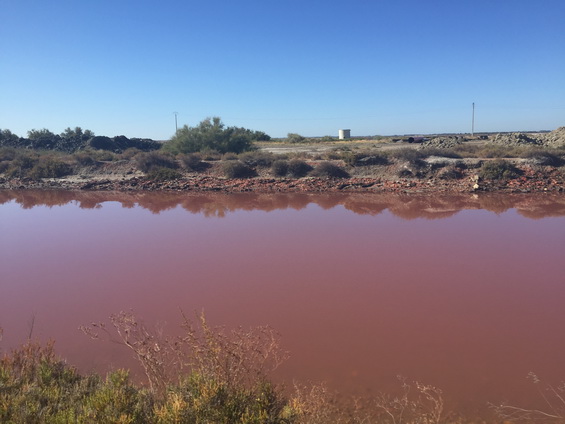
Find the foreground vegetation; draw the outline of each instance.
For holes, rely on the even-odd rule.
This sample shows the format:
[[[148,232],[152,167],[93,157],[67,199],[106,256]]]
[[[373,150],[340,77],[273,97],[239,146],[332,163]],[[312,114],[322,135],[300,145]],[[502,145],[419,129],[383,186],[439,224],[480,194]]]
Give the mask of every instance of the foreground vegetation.
[[[185,318],[183,337],[164,339],[153,335],[130,314],[121,313],[111,318],[112,332],[102,323],[83,329],[92,338],[119,336],[120,343],[132,350],[144,369],[147,379],[147,386],[133,384],[126,371],[121,370],[110,373],[104,378],[94,375],[83,376],[54,354],[52,343],[41,345],[32,341],[4,356],[0,362],[0,423],[173,423],[285,423],[298,422],[305,413],[298,398],[286,399],[281,390],[267,380],[266,373],[282,359],[275,333],[266,327],[247,331],[240,329],[228,333],[208,326],[204,318],[200,317],[197,325]]]
[[[52,342],[44,345],[31,341],[0,359],[0,422],[7,423],[278,423],[436,423],[445,422],[441,391],[433,387],[401,380],[401,391],[398,397],[380,396],[364,406],[357,402],[354,407],[342,407],[324,386],[296,386],[290,391],[274,384],[268,378],[269,372],[278,366],[287,356],[280,348],[278,335],[267,326],[247,330],[240,328],[228,331],[223,328],[209,326],[203,315],[192,321],[183,316],[183,332],[181,336],[168,338],[152,333],[130,313],[121,313],[111,317],[111,325],[97,323],[81,329],[94,339],[107,338],[130,349],[143,367],[147,380],[147,385],[132,384],[128,372],[121,370],[110,373],[104,378],[96,375],[82,375],[55,355]]]
[[[132,314],[123,312],[110,317],[110,325],[95,323],[81,330],[94,339],[105,339],[119,343],[131,350],[145,372],[146,384],[134,384],[126,370],[113,371],[104,377],[97,375],[83,375],[55,354],[52,342],[41,344],[31,340],[0,358],[0,422],[7,423],[288,423],[306,424],[339,423],[428,424],[478,422],[446,410],[442,391],[435,387],[399,377],[399,391],[393,395],[382,393],[370,399],[356,399],[352,402],[344,402],[330,393],[323,385],[305,386],[295,385],[291,391],[269,381],[269,373],[282,363],[288,355],[280,349],[279,336],[267,326],[246,330],[239,328],[228,331],[222,327],[211,327],[202,314],[192,320],[183,315],[182,334],[176,337],[167,337],[151,331]],[[538,377],[531,373],[530,377],[549,408],[545,410],[532,410],[509,405],[492,405],[492,423],[502,419],[517,423],[565,423],[565,384],[556,388],[541,385]]]

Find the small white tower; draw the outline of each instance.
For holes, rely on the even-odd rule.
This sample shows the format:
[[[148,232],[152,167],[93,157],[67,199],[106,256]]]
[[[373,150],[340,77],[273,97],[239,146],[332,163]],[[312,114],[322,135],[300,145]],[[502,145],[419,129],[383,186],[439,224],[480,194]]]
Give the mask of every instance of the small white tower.
[[[349,139],[351,130],[349,129],[340,129],[338,133],[338,137],[340,140]]]

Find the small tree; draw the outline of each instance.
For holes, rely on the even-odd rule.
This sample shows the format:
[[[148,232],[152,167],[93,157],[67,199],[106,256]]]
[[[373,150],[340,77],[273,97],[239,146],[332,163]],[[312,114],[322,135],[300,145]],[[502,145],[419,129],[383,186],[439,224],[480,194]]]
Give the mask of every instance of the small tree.
[[[85,141],[91,138],[95,135],[92,131],[87,129],[83,131],[81,127],[76,127],[72,130],[69,126],[61,133],[61,137],[65,139],[74,139],[76,140]]]
[[[287,136],[287,142],[292,143],[301,143],[306,141],[306,138],[303,136],[299,134],[295,133],[288,133]]]
[[[19,138],[16,134],[12,133],[9,129],[0,129],[0,146],[14,146],[18,144]]]
[[[38,140],[46,138],[52,138],[56,137],[56,135],[47,129],[45,128],[44,128],[40,130],[33,129],[27,132],[29,140]]]
[[[71,153],[81,149],[85,147],[87,141],[94,137],[94,133],[88,129],[83,131],[82,127],[76,127],[72,129],[68,126],[60,135],[60,141],[55,148],[58,150],[60,150]]]
[[[28,131],[28,137],[31,142],[31,147],[35,149],[55,149],[61,138],[60,136],[53,133],[47,129],[44,128],[40,130],[31,129],[33,130]]]
[[[164,145],[164,149],[173,153],[191,153],[208,150],[215,150],[221,153],[232,152],[239,153],[253,149],[252,143],[255,139],[255,136],[263,136],[264,133],[253,132],[244,128],[232,127],[226,127],[218,116],[211,118],[207,118],[194,127],[190,127],[186,125],[179,129],[169,142]]]

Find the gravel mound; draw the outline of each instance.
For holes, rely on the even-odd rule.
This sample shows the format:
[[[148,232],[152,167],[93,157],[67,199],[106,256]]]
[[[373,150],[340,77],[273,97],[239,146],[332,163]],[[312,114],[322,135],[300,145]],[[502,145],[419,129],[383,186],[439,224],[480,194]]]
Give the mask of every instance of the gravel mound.
[[[551,147],[558,147],[565,146],[565,126],[564,126],[544,135],[543,139],[546,146]]]
[[[506,134],[497,134],[494,138],[492,143],[505,146],[521,146],[525,145],[534,146],[536,145],[541,146],[544,144],[542,138],[538,135],[529,134],[521,133],[510,133]]]
[[[565,127],[561,127],[549,133],[541,134],[509,133],[510,134],[498,134],[493,138],[493,143],[506,146],[515,146],[522,145],[545,147],[556,147],[565,146]]]
[[[455,136],[443,136],[441,137],[436,137],[422,143],[423,148],[429,147],[440,148],[450,148],[460,144],[465,140],[461,137]]]

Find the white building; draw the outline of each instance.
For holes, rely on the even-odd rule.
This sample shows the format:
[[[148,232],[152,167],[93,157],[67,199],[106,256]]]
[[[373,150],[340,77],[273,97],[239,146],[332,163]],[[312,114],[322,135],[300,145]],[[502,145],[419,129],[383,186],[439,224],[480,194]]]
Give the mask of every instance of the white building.
[[[351,130],[349,129],[340,129],[338,133],[339,140],[348,139],[351,137],[350,134]]]

